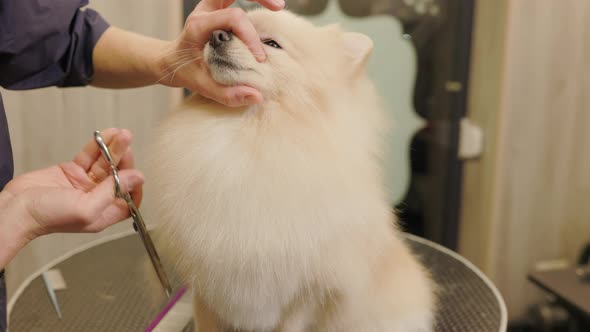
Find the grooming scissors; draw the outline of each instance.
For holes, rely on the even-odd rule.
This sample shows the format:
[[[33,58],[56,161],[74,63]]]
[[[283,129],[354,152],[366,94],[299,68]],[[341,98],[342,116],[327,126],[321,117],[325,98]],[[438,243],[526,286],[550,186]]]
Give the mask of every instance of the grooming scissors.
[[[167,296],[170,297],[172,291],[170,283],[150,236],[142,216],[134,203],[130,194],[122,191],[117,168],[113,161],[111,154],[99,131],[94,131],[94,137],[105,159],[110,166],[111,172],[114,178],[115,192],[116,197],[124,199],[128,206],[134,224],[134,228],[139,234],[150,258],[152,264],[165,291]]]

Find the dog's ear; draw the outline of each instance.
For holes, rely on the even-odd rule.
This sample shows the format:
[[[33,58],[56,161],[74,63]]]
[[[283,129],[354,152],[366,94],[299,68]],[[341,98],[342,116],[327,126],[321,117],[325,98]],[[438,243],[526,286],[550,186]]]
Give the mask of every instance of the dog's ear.
[[[373,42],[370,37],[360,33],[352,32],[343,33],[342,40],[342,44],[345,56],[347,57],[350,62],[351,68],[355,73],[357,73],[365,68],[373,49]]]

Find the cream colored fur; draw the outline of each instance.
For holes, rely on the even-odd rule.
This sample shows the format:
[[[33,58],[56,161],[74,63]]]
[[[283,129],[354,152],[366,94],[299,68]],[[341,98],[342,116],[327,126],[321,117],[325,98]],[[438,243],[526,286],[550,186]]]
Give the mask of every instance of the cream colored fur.
[[[158,218],[162,221],[157,235],[163,260],[171,262],[193,288],[198,331],[221,331],[233,327],[246,331],[431,332],[433,304],[431,285],[425,272],[398,236],[391,206],[385,197],[380,161],[382,140],[388,129],[381,112],[378,95],[365,73],[365,65],[372,48],[371,40],[363,35],[341,31],[337,26],[316,27],[286,11],[275,13],[260,10],[248,13],[262,39],[274,39],[283,49],[266,46],[268,60],[257,63],[242,42],[235,37],[229,42],[225,59],[240,65],[242,70],[214,64],[215,52],[207,45],[205,55],[213,77],[223,84],[245,84],[258,88],[265,96],[265,104],[233,110],[194,95],[164,121],[157,135],[153,167],[148,177],[155,185],[154,191],[160,193]]]

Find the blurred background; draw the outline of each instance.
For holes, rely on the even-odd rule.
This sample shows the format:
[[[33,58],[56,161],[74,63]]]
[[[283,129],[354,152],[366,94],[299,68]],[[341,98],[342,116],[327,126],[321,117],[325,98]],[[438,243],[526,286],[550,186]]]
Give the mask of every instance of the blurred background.
[[[388,114],[396,121],[395,134],[391,137],[386,165],[392,205],[398,212],[405,231],[427,238],[460,253],[481,269],[497,285],[505,299],[508,309],[510,331],[573,331],[576,312],[557,299],[560,295],[542,291],[529,280],[530,274],[541,269],[571,268],[583,262],[583,250],[590,241],[590,205],[585,200],[590,197],[590,148],[590,111],[590,1],[496,0],[288,0],[288,8],[319,24],[338,22],[347,29],[365,33],[373,38],[376,47],[368,70],[384,97]],[[133,90],[115,91],[92,88],[58,89],[54,88],[23,92],[2,91],[12,136],[17,174],[71,159],[94,130],[115,126],[129,128],[134,134],[134,149],[141,169],[151,131],[160,117],[181,100],[183,90],[155,86]],[[89,3],[113,25],[163,39],[173,39],[198,1],[162,0],[103,0]],[[9,299],[30,274],[73,249],[130,229],[130,223],[122,223],[99,235],[52,235],[37,240],[22,251],[7,272]],[[247,9],[255,5],[239,0],[235,5]],[[144,206],[146,218],[150,217],[149,206]]]

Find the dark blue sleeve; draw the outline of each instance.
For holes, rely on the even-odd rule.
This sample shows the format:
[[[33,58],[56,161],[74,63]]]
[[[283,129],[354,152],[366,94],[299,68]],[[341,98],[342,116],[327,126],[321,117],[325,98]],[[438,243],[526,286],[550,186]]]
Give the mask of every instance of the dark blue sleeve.
[[[95,44],[109,25],[98,13],[90,9],[80,9],[89,3],[83,0],[0,0],[0,86],[8,89],[17,90],[31,89],[49,86],[80,86],[89,84],[93,76],[92,54]]]

